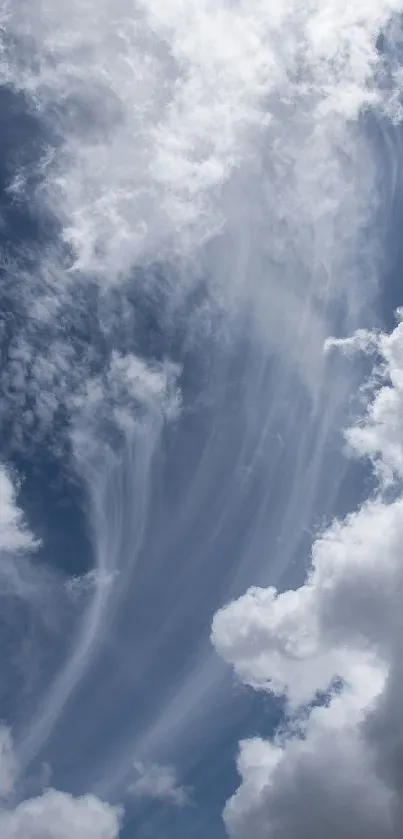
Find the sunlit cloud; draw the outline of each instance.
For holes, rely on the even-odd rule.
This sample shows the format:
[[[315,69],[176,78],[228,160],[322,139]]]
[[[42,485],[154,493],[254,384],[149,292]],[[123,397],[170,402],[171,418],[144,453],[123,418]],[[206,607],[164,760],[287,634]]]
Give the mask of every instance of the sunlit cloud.
[[[91,788],[108,801],[122,800],[131,784],[131,800],[166,801],[178,815],[191,797],[182,767],[203,764],[207,742],[225,742],[234,720],[225,659],[243,683],[285,699],[292,722],[272,740],[243,740],[238,758],[242,785],[225,809],[225,822],[233,835],[287,837],[310,837],[326,835],[325,808],[334,814],[336,837],[340,810],[352,808],[351,830],[393,836],[395,779],[380,731],[396,701],[399,573],[401,449],[401,324],[384,334],[377,306],[387,257],[381,220],[390,216],[400,184],[401,0],[283,2],[228,0],[70,0],[5,0],[1,14],[0,72],[6,108],[23,120],[4,131],[4,205],[1,210],[0,427],[0,572],[5,674],[18,659],[20,689],[6,676],[6,703],[16,747],[4,737],[4,788],[16,796],[0,816],[3,836],[49,834],[50,839],[64,839],[68,832],[111,839],[119,830],[120,812],[85,793]],[[25,799],[20,789],[41,760],[53,761],[71,793],[50,791]],[[64,525],[32,496],[51,499],[54,474],[74,499],[75,513]],[[362,503],[360,489],[344,491],[353,468],[344,448],[373,470],[374,492]],[[49,550],[46,536],[53,530],[74,529],[79,516],[82,538],[67,550],[62,531],[57,552]],[[305,813],[306,798],[320,790],[324,807]],[[364,383],[362,350],[374,373]],[[311,563],[305,583],[294,589],[303,576],[312,543]],[[341,787],[329,798],[332,773]],[[374,807],[364,812],[365,794]]]
[[[23,836],[27,839],[36,839],[40,836],[50,839],[68,839],[72,831],[81,839],[92,837],[99,839],[115,839],[118,835],[122,811],[105,804],[94,796],[88,795],[78,798],[48,788],[39,796],[15,803],[15,795],[16,791],[15,786],[18,775],[18,760],[15,754],[11,732],[3,726],[0,730],[0,830],[5,839],[16,839]]]
[[[0,466],[0,552],[15,554],[34,551],[38,547],[38,543],[30,532],[26,523],[22,512],[17,503],[16,493],[16,489],[13,483],[12,478],[4,466]]]
[[[381,480],[376,493],[355,512],[326,530],[313,545],[312,562],[305,584],[296,590],[279,593],[274,589],[253,589],[215,616],[212,638],[223,656],[233,664],[241,680],[258,689],[286,696],[291,723],[271,742],[258,739],[242,743],[238,763],[243,785],[227,805],[225,817],[231,836],[274,836],[288,839],[298,831],[299,836],[321,837],[325,828],[328,836],[399,836],[401,820],[401,759],[399,698],[401,687],[401,617],[403,505],[401,494],[403,432],[401,423],[402,373],[402,323],[388,335],[380,334],[376,339],[380,361],[371,381],[377,382],[364,417],[346,433],[357,455],[370,457]],[[310,707],[321,696],[327,696],[326,703]]]

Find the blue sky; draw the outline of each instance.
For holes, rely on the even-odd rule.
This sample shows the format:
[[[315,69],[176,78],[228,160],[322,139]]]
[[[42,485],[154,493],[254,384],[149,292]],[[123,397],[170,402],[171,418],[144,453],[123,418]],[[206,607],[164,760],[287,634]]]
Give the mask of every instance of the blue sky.
[[[402,396],[401,252],[400,4],[395,0],[371,0],[361,12],[342,0],[291,3],[164,0],[14,3],[4,3],[1,58],[0,513],[0,831],[5,838],[202,839],[290,839],[397,837],[400,821],[399,744],[392,748],[390,731],[398,725],[401,565]]]

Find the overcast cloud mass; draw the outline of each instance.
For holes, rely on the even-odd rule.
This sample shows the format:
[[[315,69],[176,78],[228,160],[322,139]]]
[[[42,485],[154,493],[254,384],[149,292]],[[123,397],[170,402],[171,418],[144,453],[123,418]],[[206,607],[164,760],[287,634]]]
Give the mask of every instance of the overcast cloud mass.
[[[402,632],[403,564],[403,252],[402,245],[402,0],[276,0],[2,0],[0,15],[0,833],[2,839],[381,839],[400,839],[403,814]]]

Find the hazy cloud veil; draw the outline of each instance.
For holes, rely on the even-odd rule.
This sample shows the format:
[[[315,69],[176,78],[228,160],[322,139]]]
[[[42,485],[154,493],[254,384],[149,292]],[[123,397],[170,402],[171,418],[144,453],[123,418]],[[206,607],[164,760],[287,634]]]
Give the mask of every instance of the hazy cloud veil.
[[[402,816],[401,627],[403,500],[403,329],[398,287],[390,244],[401,190],[401,0],[289,0],[4,0],[1,10],[0,401],[0,835],[6,839],[212,836],[320,839],[398,838]],[[238,751],[239,787],[231,772]]]

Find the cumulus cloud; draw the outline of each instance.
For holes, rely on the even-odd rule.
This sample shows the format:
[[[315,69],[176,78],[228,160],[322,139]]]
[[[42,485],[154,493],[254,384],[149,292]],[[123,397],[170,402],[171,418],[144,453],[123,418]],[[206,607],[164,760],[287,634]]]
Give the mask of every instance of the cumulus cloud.
[[[23,513],[17,504],[17,493],[10,474],[4,466],[0,463],[0,553],[5,552],[13,554],[21,552],[24,553],[34,550],[38,547],[38,543],[30,532],[24,519]]]
[[[78,839],[116,839],[119,832],[119,811],[102,802],[94,796],[88,795],[78,798],[50,789],[37,798],[29,799],[18,804],[13,810],[0,810],[0,826],[1,834],[4,839],[69,839],[74,835]]]
[[[177,807],[181,807],[186,806],[189,802],[189,794],[187,789],[180,785],[178,779],[175,767],[152,763],[135,762],[134,769],[138,777],[129,787],[129,791],[132,796],[140,799],[145,798],[156,799],[170,803]]]
[[[16,786],[19,768],[10,730],[3,726],[0,729],[0,833],[4,839],[70,839],[73,835],[81,839],[117,839],[121,822],[122,811],[118,808],[111,806],[91,794],[76,798],[71,795],[48,788],[38,797],[15,802]]]
[[[403,325],[400,321],[390,335],[379,335],[376,340],[380,360],[370,382],[378,382],[364,418],[347,432],[350,445],[358,455],[370,457],[381,479],[376,494],[343,521],[336,521],[314,542],[311,567],[304,585],[293,592],[254,588],[216,614],[213,626],[213,642],[244,683],[286,698],[289,723],[269,742],[258,738],[241,743],[238,765],[243,784],[226,806],[225,819],[231,836],[318,839],[325,835],[333,839],[366,837],[396,839],[401,835],[403,743],[400,700],[403,679],[401,603],[403,592],[403,500],[401,493],[403,438],[402,414],[403,374]]]
[[[29,527],[23,512],[18,503],[19,477],[16,471],[0,463],[0,598],[2,606],[1,618],[3,626],[16,629],[21,615],[15,609],[14,597],[30,616],[30,620],[37,620],[49,629],[53,626],[56,603],[61,604],[61,580],[57,571],[31,556],[41,548],[41,541],[34,536]],[[7,655],[8,648],[4,637],[3,650],[3,666]],[[19,659],[15,654],[14,659]]]

